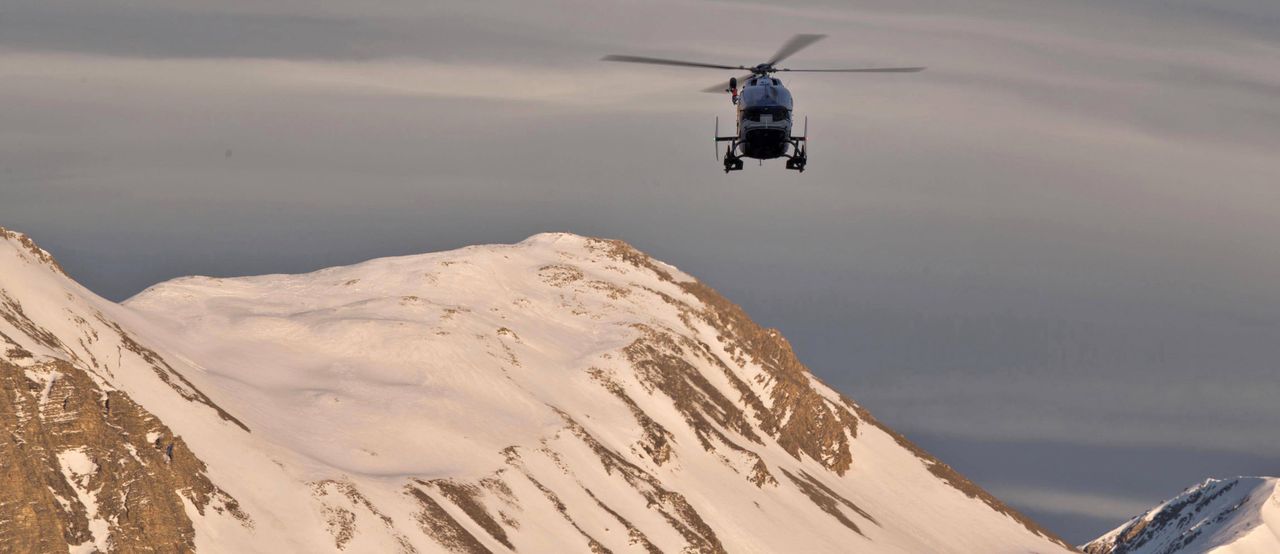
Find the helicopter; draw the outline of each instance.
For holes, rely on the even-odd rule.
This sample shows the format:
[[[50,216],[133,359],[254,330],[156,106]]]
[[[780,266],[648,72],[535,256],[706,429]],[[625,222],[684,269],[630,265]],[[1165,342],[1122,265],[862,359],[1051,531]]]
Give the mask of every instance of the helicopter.
[[[797,34],[783,44],[768,61],[752,66],[717,64],[629,55],[607,55],[601,59],[607,61],[746,71],[750,73],[707,88],[702,92],[719,93],[729,92],[731,102],[736,108],[737,132],[731,136],[719,136],[717,117],[715,142],[718,148],[720,142],[728,142],[723,159],[725,173],[744,169],[743,157],[763,160],[787,157],[786,168],[803,172],[807,162],[807,116],[802,135],[793,135],[793,99],[791,93],[774,74],[780,72],[850,72],[909,73],[923,71],[925,67],[891,67],[840,69],[796,69],[777,67],[780,62],[827,36],[820,34]]]

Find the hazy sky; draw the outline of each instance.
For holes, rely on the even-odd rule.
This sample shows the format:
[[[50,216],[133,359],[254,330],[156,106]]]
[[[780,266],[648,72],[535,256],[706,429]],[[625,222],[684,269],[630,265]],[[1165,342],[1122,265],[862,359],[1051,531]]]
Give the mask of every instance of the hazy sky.
[[[519,239],[554,229],[623,239],[713,284],[763,323],[781,328],[816,373],[995,492],[1074,541],[1084,541],[1203,477],[1280,472],[1280,4],[1272,0],[1119,0],[711,2],[687,0],[538,2],[239,0],[0,0],[0,225],[30,232],[88,287],[117,300],[173,275],[296,272],[376,257]],[[732,113],[726,97],[696,92],[730,73],[598,62],[602,54],[625,53],[754,65],[799,31],[832,35],[791,60],[792,66],[927,65],[921,74],[786,76],[813,139],[808,172],[798,175],[773,162],[726,177],[710,142],[717,114],[727,126]]]

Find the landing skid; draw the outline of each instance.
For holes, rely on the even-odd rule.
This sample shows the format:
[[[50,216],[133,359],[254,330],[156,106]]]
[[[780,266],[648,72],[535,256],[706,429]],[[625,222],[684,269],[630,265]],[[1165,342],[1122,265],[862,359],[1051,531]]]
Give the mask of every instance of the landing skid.
[[[723,137],[718,135],[718,123],[719,119],[717,116],[716,121],[716,131],[714,139],[717,146],[721,142],[730,142],[725,152],[723,160],[725,172],[742,170],[744,166],[742,159],[734,154],[738,145],[737,136],[729,136]]]
[[[793,155],[788,158],[786,162],[786,168],[790,170],[796,170],[803,173],[807,160],[807,142],[806,137],[792,137],[791,143]]]
[[[744,163],[741,157],[734,155],[734,150],[736,146],[736,141],[733,141],[727,149],[723,160],[724,166],[724,170],[727,174],[731,171],[738,171],[744,169]]]
[[[804,137],[793,137],[791,142],[793,154],[786,159],[786,169],[803,172],[807,163],[807,149]],[[725,173],[744,169],[743,159],[734,153],[738,142],[732,137],[728,137],[730,144],[726,149],[723,159]]]
[[[798,137],[792,136],[790,141],[792,154],[786,162],[786,168],[790,170],[796,170],[802,173],[807,162],[807,116],[804,125],[804,135]]]
[[[786,169],[803,172],[807,163],[807,116],[805,122],[805,136],[791,136],[788,141],[791,153],[786,162]],[[714,139],[717,146],[721,142],[729,142],[722,160],[725,173],[744,169],[744,163],[742,157],[735,155],[740,143],[737,136],[718,136],[718,117],[716,123],[716,135]]]

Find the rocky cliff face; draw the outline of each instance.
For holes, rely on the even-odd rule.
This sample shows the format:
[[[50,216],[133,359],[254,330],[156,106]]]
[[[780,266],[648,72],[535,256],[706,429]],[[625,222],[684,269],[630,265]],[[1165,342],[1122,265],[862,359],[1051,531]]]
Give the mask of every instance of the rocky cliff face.
[[[187,507],[197,516],[208,510],[229,514],[251,527],[251,519],[239,509],[237,502],[208,479],[205,466],[165,424],[133,400],[129,394],[110,385],[112,371],[107,360],[99,360],[88,345],[111,342],[117,347],[117,363],[128,354],[156,367],[164,363],[93,309],[83,306],[107,328],[100,332],[84,315],[64,306],[64,314],[77,329],[74,348],[59,334],[43,326],[6,287],[0,290],[0,350],[0,423],[6,432],[0,439],[0,546],[11,552],[55,552],[69,549],[131,552],[192,550],[195,534]],[[38,279],[48,278],[56,282],[65,278],[55,261],[27,237],[0,229],[0,237],[10,242],[5,264],[21,264]],[[168,366],[154,368],[164,381],[185,383],[172,389],[181,397],[206,404],[226,416]]]
[[[519,244],[380,260],[303,275],[229,279],[185,278],[157,285],[120,307],[96,297],[65,277],[50,256],[23,236],[6,231],[0,243],[0,415],[9,436],[0,438],[0,544],[22,550],[182,551],[585,552],[1048,552],[1069,550],[1060,540],[1016,513],[813,377],[778,331],[762,328],[712,288],[621,243],[559,234],[539,235]]]
[[[206,476],[204,464],[165,425],[119,390],[104,390],[88,373],[63,360],[23,367],[0,360],[0,385],[7,394],[0,398],[0,422],[9,433],[0,440],[0,477],[6,497],[0,505],[0,544],[15,552],[64,551],[68,545],[90,545],[101,551],[182,551],[194,548],[194,529],[185,507],[189,504],[199,515],[208,510],[227,512],[251,525],[251,518],[239,511],[236,501],[217,488]]]

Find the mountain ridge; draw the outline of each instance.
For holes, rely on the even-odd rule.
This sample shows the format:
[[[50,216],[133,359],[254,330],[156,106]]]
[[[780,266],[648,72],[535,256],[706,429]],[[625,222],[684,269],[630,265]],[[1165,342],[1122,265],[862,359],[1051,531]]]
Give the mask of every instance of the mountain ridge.
[[[1196,554],[1212,552],[1216,554],[1261,554],[1280,551],[1280,479],[1272,477],[1237,477],[1229,479],[1207,479],[1121,525],[1110,532],[1081,547],[1088,554]]]
[[[44,460],[40,480],[63,482],[63,494],[27,502],[46,505],[67,545],[118,548],[137,538],[103,498],[128,492],[106,479],[125,453],[137,460],[135,481],[170,468],[181,478],[150,494],[187,506],[172,527],[175,543],[211,550],[287,548],[402,551],[747,551],[792,546],[838,552],[853,541],[871,552],[1066,551],[1067,546],[812,377],[777,331],[763,328],[710,287],[622,242],[546,233],[518,243],[377,260],[304,274],[223,279],[191,276],[157,284],[120,305],[100,299],[65,276],[54,259],[23,235],[3,230],[8,257],[28,266],[0,270],[6,317],[0,329],[8,387],[27,394],[21,411],[35,435],[60,417],[42,391],[64,387],[87,398],[124,394],[165,429],[118,425],[101,442],[58,443],[14,457]],[[55,525],[16,526],[0,505],[0,539]],[[74,410],[76,419],[96,410],[115,418],[92,403]],[[82,375],[76,379],[49,377],[56,372]]]

